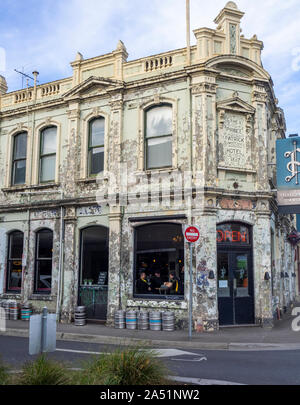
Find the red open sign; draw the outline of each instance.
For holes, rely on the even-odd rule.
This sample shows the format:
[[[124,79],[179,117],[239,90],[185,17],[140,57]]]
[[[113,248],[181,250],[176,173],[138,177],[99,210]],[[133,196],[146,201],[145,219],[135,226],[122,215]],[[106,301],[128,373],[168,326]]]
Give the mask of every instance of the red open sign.
[[[224,224],[219,226],[217,230],[216,237],[217,243],[230,243],[249,244],[249,230],[245,226],[241,226],[237,224]]]

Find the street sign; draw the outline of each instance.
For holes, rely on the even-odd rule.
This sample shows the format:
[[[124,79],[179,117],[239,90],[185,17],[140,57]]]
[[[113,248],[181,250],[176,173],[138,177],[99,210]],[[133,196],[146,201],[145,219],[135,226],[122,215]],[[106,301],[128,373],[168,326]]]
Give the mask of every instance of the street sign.
[[[194,243],[198,241],[200,237],[200,233],[197,227],[193,226],[187,226],[185,230],[184,234],[186,241],[190,243]]]
[[[276,141],[277,178],[277,198],[280,213],[286,213],[290,214],[295,213],[300,213],[300,137],[292,137],[287,139],[281,139]]]

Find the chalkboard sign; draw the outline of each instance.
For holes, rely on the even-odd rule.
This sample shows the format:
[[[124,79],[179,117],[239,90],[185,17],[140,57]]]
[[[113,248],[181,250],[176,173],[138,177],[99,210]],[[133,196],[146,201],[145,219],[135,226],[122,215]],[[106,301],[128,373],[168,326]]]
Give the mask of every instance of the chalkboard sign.
[[[107,272],[100,272],[98,278],[98,285],[104,286],[107,285],[107,281],[106,283],[107,277]]]

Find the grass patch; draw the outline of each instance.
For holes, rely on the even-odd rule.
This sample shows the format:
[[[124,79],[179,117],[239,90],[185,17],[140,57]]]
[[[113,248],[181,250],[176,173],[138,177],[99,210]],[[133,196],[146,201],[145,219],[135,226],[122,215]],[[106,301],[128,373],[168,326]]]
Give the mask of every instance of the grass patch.
[[[79,385],[158,385],[167,384],[166,380],[167,370],[165,366],[157,356],[156,352],[152,350],[147,350],[138,348],[118,349],[112,353],[105,353],[98,356],[84,365],[83,371],[73,376],[73,383]]]
[[[22,371],[18,378],[18,383],[21,385],[66,385],[70,384],[70,380],[68,376],[67,377],[68,372],[66,368],[61,364],[57,362],[50,360],[43,354],[35,360],[31,362],[28,362],[23,366]]]
[[[10,377],[8,372],[8,368],[4,363],[0,357],[0,385],[5,385],[9,383]]]

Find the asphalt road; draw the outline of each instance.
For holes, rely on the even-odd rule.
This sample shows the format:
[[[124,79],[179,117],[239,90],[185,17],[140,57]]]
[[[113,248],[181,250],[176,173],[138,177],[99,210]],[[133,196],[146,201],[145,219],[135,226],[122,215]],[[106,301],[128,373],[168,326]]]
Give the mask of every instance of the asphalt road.
[[[209,379],[226,381],[254,385],[300,385],[300,350],[277,351],[225,351],[181,350],[161,349],[158,354],[167,365],[171,374],[186,377]],[[88,360],[93,354],[85,352],[109,352],[115,350],[116,346],[71,342],[57,341],[57,352],[49,354],[49,357],[65,362],[69,367],[81,367],[83,361]],[[13,369],[19,369],[22,363],[35,357],[28,354],[28,339],[4,336],[0,336],[0,354],[5,363],[10,364]]]

